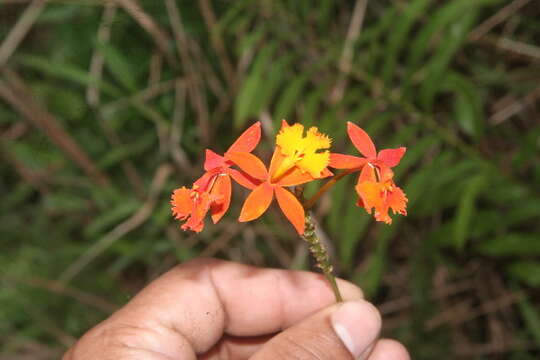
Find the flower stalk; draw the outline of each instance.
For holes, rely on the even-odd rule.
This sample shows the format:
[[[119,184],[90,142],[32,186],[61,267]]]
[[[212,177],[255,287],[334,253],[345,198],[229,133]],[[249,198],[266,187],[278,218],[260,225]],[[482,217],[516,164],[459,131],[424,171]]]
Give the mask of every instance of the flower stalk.
[[[321,270],[330,284],[335,296],[336,302],[342,302],[343,300],[334,275],[333,274],[333,267],[330,262],[330,258],[327,249],[318,237],[316,231],[316,226],[311,214],[307,213],[305,219],[306,220],[304,233],[301,237],[309,244],[309,249],[316,261],[318,266]]]

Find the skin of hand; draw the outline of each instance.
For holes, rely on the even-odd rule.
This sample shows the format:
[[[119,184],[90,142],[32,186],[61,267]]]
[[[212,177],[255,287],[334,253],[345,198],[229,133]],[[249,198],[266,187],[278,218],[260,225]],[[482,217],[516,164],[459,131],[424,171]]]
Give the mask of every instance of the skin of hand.
[[[376,308],[365,300],[360,289],[347,281],[338,279],[338,285],[346,302],[336,304],[330,287],[321,275],[309,272],[258,268],[215,259],[196,259],[174,268],[151,283],[122,308],[90,330],[64,355],[63,360],[136,360],[167,360],[178,359],[231,360],[241,359],[348,360],[352,359],[373,360],[409,360],[409,354],[399,342],[379,338],[381,318]]]

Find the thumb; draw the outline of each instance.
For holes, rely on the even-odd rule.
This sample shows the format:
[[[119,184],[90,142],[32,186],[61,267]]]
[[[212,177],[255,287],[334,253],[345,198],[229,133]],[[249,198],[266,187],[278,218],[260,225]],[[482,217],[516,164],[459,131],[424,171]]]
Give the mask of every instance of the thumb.
[[[278,334],[266,343],[251,359],[256,360],[272,359],[319,360],[334,360],[367,359],[377,339],[381,326],[381,318],[377,309],[371,304],[362,300],[336,304],[317,313]]]

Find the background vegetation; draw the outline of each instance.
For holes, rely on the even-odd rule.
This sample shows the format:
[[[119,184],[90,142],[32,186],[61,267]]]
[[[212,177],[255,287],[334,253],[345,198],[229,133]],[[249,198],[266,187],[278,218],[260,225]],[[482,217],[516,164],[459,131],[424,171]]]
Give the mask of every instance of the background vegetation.
[[[352,202],[352,178],[336,187],[315,211],[334,253],[339,275],[359,283],[385,316],[385,335],[397,337],[409,347],[415,359],[535,359],[540,355],[540,86],[540,5],[530,0],[380,0],[376,1],[220,0],[179,1],[133,0],[0,0],[0,358],[5,359],[56,359],[79,335],[123,304],[147,282],[178,262],[197,256],[215,256],[263,266],[312,269],[306,249],[277,210],[253,224],[240,225],[235,221],[243,195],[239,188],[229,216],[197,236],[180,231],[172,219],[168,202],[171,190],[199,176],[203,151],[208,146],[220,153],[252,121],[262,120],[267,138],[272,138],[281,118],[318,126],[334,138],[335,149],[346,152],[345,121],[352,121],[367,129],[380,147],[403,145],[409,149],[396,174],[409,197],[409,216],[396,218],[393,227],[377,224]],[[267,157],[270,149],[264,144],[258,154]]]

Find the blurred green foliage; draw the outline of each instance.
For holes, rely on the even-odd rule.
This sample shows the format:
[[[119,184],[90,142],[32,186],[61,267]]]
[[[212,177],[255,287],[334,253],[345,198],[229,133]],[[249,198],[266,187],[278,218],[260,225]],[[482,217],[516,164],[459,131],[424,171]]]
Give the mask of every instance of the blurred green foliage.
[[[277,210],[254,224],[238,226],[235,221],[245,192],[236,187],[231,212],[217,226],[209,226],[199,235],[180,232],[170,215],[168,199],[173,189],[194,180],[200,173],[204,147],[221,153],[239,133],[255,120],[262,120],[268,141],[257,150],[268,158],[270,143],[281,118],[317,126],[332,136],[335,151],[354,153],[345,135],[345,121],[355,122],[371,133],[379,148],[403,145],[409,149],[395,175],[409,197],[408,217],[395,217],[392,227],[374,223],[355,203],[352,178],[338,184],[315,212],[334,250],[339,275],[362,284],[369,298],[379,305],[386,321],[385,334],[402,340],[416,359],[461,358],[531,360],[540,354],[540,104],[540,9],[535,1],[483,0],[385,0],[368,2],[362,22],[363,1],[225,0],[184,2],[147,0],[104,3],[96,0],[50,1],[40,9],[35,2],[0,0],[0,62],[0,151],[0,265],[0,357],[12,359],[30,353],[37,359],[56,358],[74,339],[126,301],[147,282],[176,263],[197,256],[216,256],[258,265],[311,269],[305,248]]]

